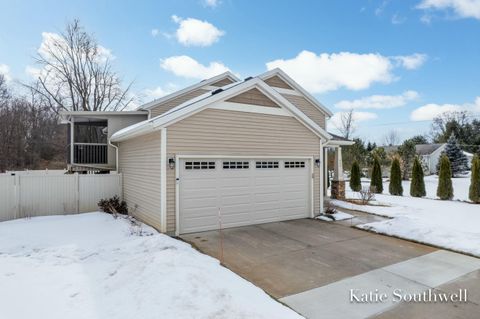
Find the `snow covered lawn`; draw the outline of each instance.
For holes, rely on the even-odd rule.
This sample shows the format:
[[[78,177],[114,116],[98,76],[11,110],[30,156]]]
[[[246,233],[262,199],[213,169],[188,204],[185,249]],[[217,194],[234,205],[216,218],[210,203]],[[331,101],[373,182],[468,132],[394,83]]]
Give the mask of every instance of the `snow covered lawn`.
[[[468,195],[470,183],[470,176],[466,175],[465,177],[452,178],[452,183],[454,191],[454,200],[468,201]],[[426,198],[437,199],[436,193],[438,184],[438,175],[430,175],[424,177],[425,187],[427,193]],[[402,181],[403,191],[404,196],[410,196],[410,181]],[[362,186],[367,188],[370,184],[370,180],[362,178]],[[388,188],[389,182],[386,180],[384,180],[384,193],[388,195]],[[346,186],[349,190],[348,181]]]
[[[101,213],[90,213],[81,215],[42,217],[0,223],[0,318],[28,319],[33,318],[65,319],[148,318],[301,318],[296,313],[272,299],[260,289],[220,265],[217,260],[197,252],[187,244],[163,235],[144,225],[140,230],[131,226],[128,220]]]
[[[475,255],[480,257],[480,206],[458,200],[446,201],[423,198],[415,198],[407,196],[394,196],[382,194],[377,194],[372,205],[359,205],[344,201],[332,200],[332,204],[340,207],[394,218],[392,219],[360,225],[356,227],[372,230],[376,232],[413,240]],[[469,178],[455,179],[454,189],[457,199],[462,198],[458,189],[464,189],[468,193]],[[426,180],[427,196],[433,197],[431,182]],[[347,198],[359,198],[358,193],[347,191]],[[384,193],[388,192],[388,183],[384,183]],[[404,195],[408,191],[404,185]]]

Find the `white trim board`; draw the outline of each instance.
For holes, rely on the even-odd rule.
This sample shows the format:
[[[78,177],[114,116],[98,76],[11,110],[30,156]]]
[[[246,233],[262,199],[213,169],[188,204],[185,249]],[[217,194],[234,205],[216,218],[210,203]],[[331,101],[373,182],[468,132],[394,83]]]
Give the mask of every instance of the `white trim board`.
[[[206,108],[234,111],[265,114],[285,116],[289,116],[292,117],[293,115],[284,109],[280,107],[268,107],[256,105],[232,102],[222,101],[224,102],[214,103]]]
[[[161,230],[164,234],[167,230],[167,193],[166,195],[167,189],[167,164],[168,166],[167,159],[167,128],[161,128],[161,139],[160,144],[161,142],[160,149],[161,156],[160,165],[161,165],[160,170],[160,212],[161,226]]]

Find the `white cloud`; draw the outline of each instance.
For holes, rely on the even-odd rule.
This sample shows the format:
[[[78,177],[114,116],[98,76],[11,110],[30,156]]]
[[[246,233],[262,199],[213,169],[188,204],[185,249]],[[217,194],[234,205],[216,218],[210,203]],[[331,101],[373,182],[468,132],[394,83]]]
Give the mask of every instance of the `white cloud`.
[[[221,2],[222,1],[216,0],[203,0],[203,5],[208,7],[212,7],[213,8],[218,6]]]
[[[372,53],[368,54],[361,54],[346,52],[334,53],[330,54],[326,53],[322,53],[318,55],[312,52],[304,50],[298,54],[295,58],[289,59],[279,59],[266,63],[267,69],[281,68],[308,90],[314,93],[320,93],[345,88],[353,90],[357,90],[366,89],[375,82],[386,83],[391,82],[394,78],[391,72],[393,66],[389,58],[381,55]]]
[[[401,24],[402,24],[408,19],[405,17],[403,17],[398,14],[394,14],[391,19],[391,23],[396,25]]]
[[[227,71],[230,71],[230,69],[220,62],[211,62],[207,65],[203,65],[194,59],[190,57],[185,55],[179,56],[174,56],[164,59],[162,59],[160,65],[163,69],[171,72],[178,76],[188,78],[202,79],[209,78]]]
[[[171,20],[180,25],[176,31],[175,35],[178,42],[186,46],[199,46],[204,47],[209,46],[218,41],[220,37],[226,33],[224,31],[220,30],[212,24],[206,21],[202,21],[197,19],[192,18],[188,18],[184,19],[177,16],[173,15]]]
[[[178,89],[176,85],[169,83],[168,85],[164,87],[160,86],[157,87],[152,89],[148,89],[144,90],[144,92],[145,96],[149,99],[157,99],[164,96],[174,92]]]
[[[393,59],[406,69],[411,70],[417,69],[425,63],[428,57],[426,54],[416,53],[413,54],[405,56],[397,56],[393,57]]]
[[[480,19],[480,0],[422,0],[417,6],[418,9],[429,10],[452,10],[458,17],[463,18],[471,18]]]
[[[12,80],[10,72],[10,69],[8,65],[4,64],[0,64],[0,74],[3,75],[6,82],[10,82]]]
[[[414,121],[418,121],[431,120],[437,116],[445,112],[462,111],[468,111],[476,113],[480,113],[480,96],[475,99],[474,103],[456,104],[438,104],[432,103],[424,105],[416,109],[411,113],[410,118]]]
[[[409,90],[400,95],[374,95],[354,100],[343,100],[335,104],[335,107],[342,109],[389,109],[403,106],[407,104],[407,102],[417,99],[419,95],[416,91]]]
[[[355,111],[354,113],[353,111],[353,120],[355,127],[358,123],[367,121],[377,119],[378,117],[376,113],[359,111],[359,112]],[[347,113],[345,112],[337,112],[330,118],[329,123],[329,125],[333,125],[333,127],[337,128],[341,126],[341,122],[342,116]]]
[[[154,38],[155,37],[159,34],[159,29],[155,29],[157,28],[151,30],[151,34]]]

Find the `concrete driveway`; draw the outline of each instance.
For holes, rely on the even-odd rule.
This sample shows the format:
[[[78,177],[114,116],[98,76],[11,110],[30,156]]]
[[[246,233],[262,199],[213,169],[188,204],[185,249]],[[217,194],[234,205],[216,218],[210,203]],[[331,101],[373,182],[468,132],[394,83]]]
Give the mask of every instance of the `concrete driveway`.
[[[480,260],[462,255],[443,251],[427,246],[407,241],[366,232],[349,227],[348,223],[332,223],[309,219],[302,219],[289,221],[226,229],[221,234],[217,231],[213,231],[182,235],[181,237],[204,253],[219,259],[227,267],[308,318],[366,318],[389,311],[388,317],[402,317],[406,311],[407,317],[412,314],[410,305],[402,308],[402,304],[397,304],[395,310],[392,304],[357,305],[349,303],[349,289],[357,286],[362,289],[392,289],[397,286],[413,292],[439,287],[453,280],[465,280],[468,276],[476,278],[479,287],[478,269],[480,269]],[[478,312],[480,308],[475,302],[463,308],[466,314],[471,313],[473,306]],[[427,314],[432,316],[432,307],[425,307],[424,311],[431,311]],[[446,311],[440,311],[438,318]],[[436,273],[431,279],[430,272]],[[419,269],[427,272],[419,274]],[[452,305],[451,313],[457,305]],[[429,278],[425,283],[423,278]],[[479,293],[480,289],[473,293]]]
[[[422,245],[370,233],[341,225],[307,219],[296,220],[227,229],[223,230],[223,264],[230,269],[263,289],[276,298],[280,298],[329,284],[344,278],[353,276],[388,265],[435,251],[435,249]],[[219,259],[221,255],[220,235],[218,230],[184,235],[183,239],[191,243],[204,253]]]

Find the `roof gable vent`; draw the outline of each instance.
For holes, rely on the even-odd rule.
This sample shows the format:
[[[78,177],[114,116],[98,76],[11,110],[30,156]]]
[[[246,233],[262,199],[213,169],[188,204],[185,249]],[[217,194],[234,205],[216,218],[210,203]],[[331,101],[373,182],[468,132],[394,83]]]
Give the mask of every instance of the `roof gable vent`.
[[[246,78],[245,77],[244,82],[245,82],[250,80],[254,78],[251,76],[250,76]]]
[[[211,95],[214,95],[219,93],[223,91],[223,89],[221,88],[219,88],[217,89],[213,91],[212,91]]]

